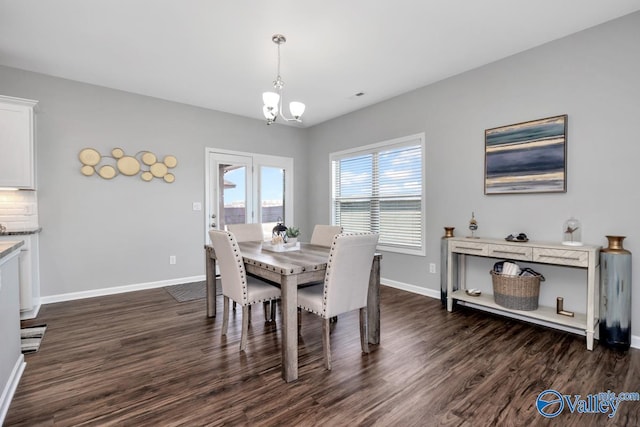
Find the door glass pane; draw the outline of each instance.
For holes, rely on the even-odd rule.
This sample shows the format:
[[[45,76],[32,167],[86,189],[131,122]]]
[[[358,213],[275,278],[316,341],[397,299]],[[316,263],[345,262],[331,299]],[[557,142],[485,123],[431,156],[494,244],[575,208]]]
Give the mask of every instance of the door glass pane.
[[[219,183],[222,187],[219,192],[221,196],[220,205],[220,210],[222,213],[219,228],[224,229],[226,224],[239,224],[247,222],[247,201],[246,186],[247,168],[243,165],[219,164]]]
[[[260,166],[260,209],[261,221],[265,230],[269,236],[273,227],[276,225],[278,218],[282,219],[286,225],[294,225],[286,223],[285,212],[285,170],[282,168],[267,166]]]

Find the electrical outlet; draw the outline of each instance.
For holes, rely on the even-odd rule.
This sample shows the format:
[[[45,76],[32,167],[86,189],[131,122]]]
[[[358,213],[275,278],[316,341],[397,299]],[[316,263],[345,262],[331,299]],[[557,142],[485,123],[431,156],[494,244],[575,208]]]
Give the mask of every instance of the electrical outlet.
[[[436,264],[434,263],[430,263],[429,266],[429,272],[433,274],[437,273],[436,272]]]
[[[202,207],[201,203],[199,202],[193,202],[193,203],[192,207],[193,211],[201,211]]]
[[[175,255],[171,255],[169,258],[169,264],[173,265],[176,264],[176,257]]]

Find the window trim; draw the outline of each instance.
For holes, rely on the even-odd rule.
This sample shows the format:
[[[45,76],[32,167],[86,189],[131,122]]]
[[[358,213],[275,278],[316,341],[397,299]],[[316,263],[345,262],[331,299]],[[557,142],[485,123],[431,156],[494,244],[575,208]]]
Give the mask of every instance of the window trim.
[[[415,134],[348,149],[330,153],[329,159],[330,179],[330,220],[332,225],[335,225],[335,202],[334,198],[335,182],[335,176],[333,162],[341,159],[363,155],[388,149],[399,148],[405,146],[419,145],[421,153],[421,180],[422,178],[420,209],[421,209],[421,247],[414,249],[389,245],[378,243],[378,249],[383,251],[392,252],[410,255],[426,256],[426,187],[425,183],[426,175],[425,161],[426,157],[426,153],[425,132]]]

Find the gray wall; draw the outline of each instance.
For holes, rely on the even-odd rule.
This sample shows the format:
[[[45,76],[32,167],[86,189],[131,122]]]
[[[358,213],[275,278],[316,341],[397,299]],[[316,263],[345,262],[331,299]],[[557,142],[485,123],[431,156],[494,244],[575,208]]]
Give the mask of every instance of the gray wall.
[[[573,214],[583,223],[583,241],[606,246],[606,234],[627,235],[625,246],[633,252],[635,262],[640,254],[637,213],[640,208],[638,161],[640,157],[640,58],[638,47],[640,36],[640,12],[465,73],[314,127],[309,132],[310,157],[327,161],[310,163],[309,174],[319,176],[329,175],[329,152],[421,132],[426,132],[427,256],[423,257],[384,253],[382,276],[405,285],[422,287],[434,291],[439,290],[439,274],[428,274],[428,262],[439,264],[439,247],[444,225],[456,226],[456,235],[466,235],[469,218],[474,210],[479,224],[478,235],[501,238],[514,231],[524,232],[536,240],[561,241],[563,222]],[[568,190],[566,194],[513,195],[487,196],[483,193],[484,129],[560,114],[568,114]],[[556,296],[564,295],[567,308],[577,310],[584,302],[583,273],[542,267],[550,282],[542,285],[541,298],[553,306]],[[310,206],[326,206],[330,196],[329,179],[309,182]],[[471,266],[476,274],[469,277],[474,286],[490,286],[488,262],[474,262]],[[329,208],[310,211],[309,223],[329,222]],[[633,311],[640,314],[640,275],[635,275]],[[633,319],[634,335],[640,331],[640,315]]]
[[[294,158],[296,223],[306,227],[306,148],[303,130],[284,126],[266,126],[263,122],[223,113],[4,67],[0,67],[0,94],[39,100],[37,115],[37,181],[40,221],[43,231],[40,236],[41,289],[43,297],[204,275],[204,211],[192,212],[192,202],[205,202],[205,147],[270,154],[284,153]],[[106,155],[115,147],[122,147],[128,155],[147,149],[160,157],[171,153],[178,158],[175,183],[145,182],[137,177],[119,176],[110,181],[81,175],[78,154],[83,147],[91,147]],[[177,265],[169,265],[169,255],[177,255]]]

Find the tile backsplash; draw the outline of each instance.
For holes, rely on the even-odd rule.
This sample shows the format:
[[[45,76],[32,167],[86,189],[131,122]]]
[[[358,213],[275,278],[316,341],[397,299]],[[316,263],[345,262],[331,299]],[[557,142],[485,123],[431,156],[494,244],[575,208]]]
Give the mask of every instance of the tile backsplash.
[[[21,231],[38,227],[37,195],[35,191],[0,191],[0,224],[4,225],[8,231]]]

